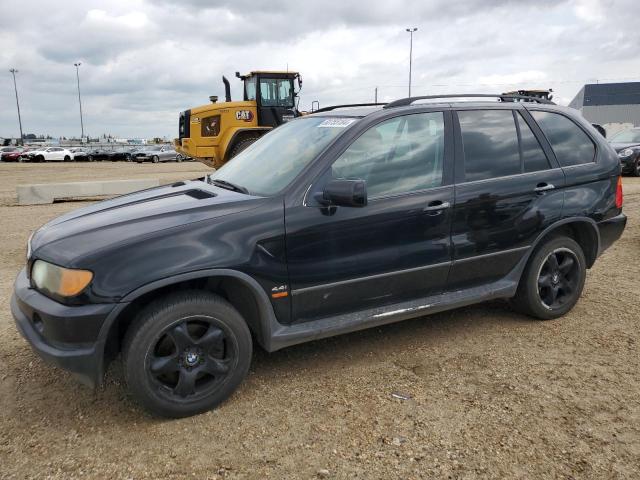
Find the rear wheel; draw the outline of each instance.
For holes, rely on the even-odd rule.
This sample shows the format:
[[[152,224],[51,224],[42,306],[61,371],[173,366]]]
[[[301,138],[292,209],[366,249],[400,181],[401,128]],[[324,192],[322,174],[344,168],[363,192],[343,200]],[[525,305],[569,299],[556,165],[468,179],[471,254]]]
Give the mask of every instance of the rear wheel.
[[[158,163],[159,161],[159,157],[157,156],[153,156],[152,158],[152,162],[154,163]]]
[[[64,161],[67,162],[71,160],[70,155],[69,157],[68,155],[64,157]]]
[[[178,418],[193,415],[214,408],[228,398],[244,379],[249,369],[252,353],[252,342],[249,330],[241,315],[227,302],[219,296],[206,292],[188,291],[174,294],[151,304],[141,312],[126,335],[123,349],[125,376],[129,389],[136,400],[151,412],[162,416]]]
[[[582,249],[573,239],[566,237],[555,237],[538,248],[533,254],[521,278],[517,293],[513,300],[514,306],[522,312],[539,319],[553,319],[564,315],[572,309],[581,295],[586,277],[586,262]]]

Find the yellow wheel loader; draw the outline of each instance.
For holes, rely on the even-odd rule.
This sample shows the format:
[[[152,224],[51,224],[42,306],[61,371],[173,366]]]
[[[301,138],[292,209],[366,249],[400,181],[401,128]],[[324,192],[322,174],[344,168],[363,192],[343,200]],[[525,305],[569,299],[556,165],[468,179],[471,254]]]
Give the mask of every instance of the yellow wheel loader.
[[[191,157],[217,169],[270,130],[299,115],[296,101],[303,82],[298,72],[272,71],[253,71],[245,75],[235,74],[243,83],[243,101],[231,101],[230,83],[223,75],[222,79],[225,87],[225,102],[218,102],[218,96],[209,96],[211,103],[181,112],[179,118],[179,136],[175,141],[176,150],[184,156]],[[297,82],[297,92],[293,83]]]

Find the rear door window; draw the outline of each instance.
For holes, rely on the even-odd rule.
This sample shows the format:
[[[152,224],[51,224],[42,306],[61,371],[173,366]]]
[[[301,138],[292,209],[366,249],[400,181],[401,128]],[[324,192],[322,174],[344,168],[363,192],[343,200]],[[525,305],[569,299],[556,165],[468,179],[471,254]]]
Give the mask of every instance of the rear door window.
[[[507,176],[521,173],[521,163],[516,126],[512,110],[470,110],[470,111],[457,111],[461,129],[465,161],[465,181],[474,181]]]
[[[565,116],[554,112],[540,111],[529,111],[532,115],[549,141],[561,166],[565,167],[589,163],[593,162],[595,158],[595,145],[589,136],[577,125],[571,120]]]

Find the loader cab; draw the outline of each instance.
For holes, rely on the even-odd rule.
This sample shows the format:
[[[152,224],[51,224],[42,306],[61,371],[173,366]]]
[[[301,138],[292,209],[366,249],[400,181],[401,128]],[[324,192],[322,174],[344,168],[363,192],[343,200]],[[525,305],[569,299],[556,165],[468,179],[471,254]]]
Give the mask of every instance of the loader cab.
[[[289,120],[299,115],[296,103],[297,95],[303,82],[298,72],[275,72],[255,71],[245,75],[241,75],[236,71],[236,76],[244,82],[244,101],[256,101],[258,125],[264,127],[276,127]],[[297,92],[294,84],[297,80]]]

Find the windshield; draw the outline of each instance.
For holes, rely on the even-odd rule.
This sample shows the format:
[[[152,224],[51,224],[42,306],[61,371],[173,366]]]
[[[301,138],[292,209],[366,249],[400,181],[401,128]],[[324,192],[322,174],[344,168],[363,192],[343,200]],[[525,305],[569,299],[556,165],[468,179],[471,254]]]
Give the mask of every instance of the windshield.
[[[611,138],[610,142],[615,143],[640,143],[640,129],[629,129],[621,132],[617,134]]]
[[[273,130],[243,151],[210,176],[211,180],[223,180],[245,188],[252,194],[262,196],[270,196],[285,188],[302,170],[342,132],[357,120],[352,118],[306,117],[289,122]]]

